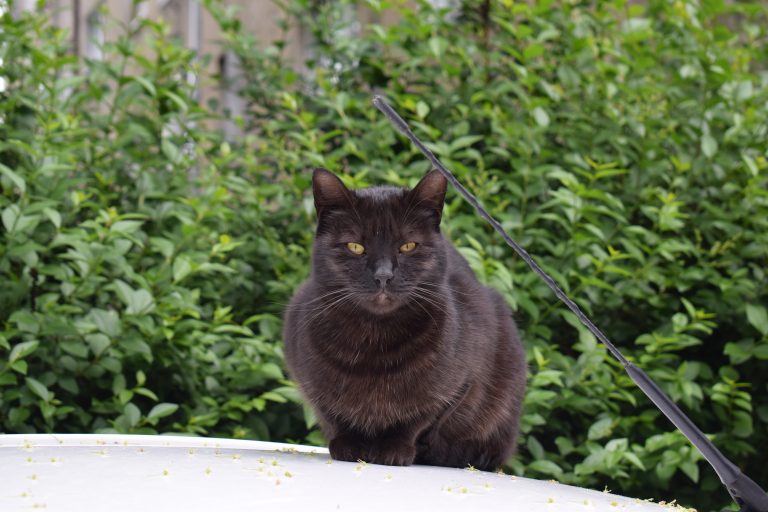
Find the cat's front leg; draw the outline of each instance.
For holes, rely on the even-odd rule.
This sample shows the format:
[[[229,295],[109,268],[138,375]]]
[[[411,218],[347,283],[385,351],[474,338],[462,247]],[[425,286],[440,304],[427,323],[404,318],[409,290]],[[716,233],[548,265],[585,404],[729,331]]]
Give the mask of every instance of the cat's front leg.
[[[329,442],[329,449],[334,460],[353,461],[361,460],[369,463],[398,466],[405,466],[413,464],[416,454],[416,449],[414,437],[410,432],[393,432],[378,436],[363,436],[348,432],[339,434]]]

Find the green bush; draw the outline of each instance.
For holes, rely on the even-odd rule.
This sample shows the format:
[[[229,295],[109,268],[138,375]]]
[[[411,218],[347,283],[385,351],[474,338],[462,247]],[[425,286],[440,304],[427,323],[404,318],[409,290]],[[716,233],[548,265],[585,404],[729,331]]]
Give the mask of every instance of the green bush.
[[[261,221],[270,201],[281,198],[282,192],[250,182],[227,170],[235,155],[210,124],[216,119],[194,99],[192,87],[179,77],[202,69],[190,51],[166,39],[167,28],[147,20],[134,30],[146,35],[149,52],[140,52],[130,30],[107,47],[102,61],[79,60],[67,55],[65,34],[52,29],[41,16],[25,16],[15,21],[7,13],[2,19],[2,59],[7,88],[0,100],[0,159],[2,224],[0,254],[0,429],[9,432],[114,432],[147,433],[177,431],[240,437],[283,438],[292,435],[291,418],[303,415],[285,403],[298,400],[294,387],[285,381],[279,345],[280,321],[271,303],[287,294],[272,292],[272,282],[279,280],[280,267],[269,262],[291,255],[278,232]]]
[[[307,271],[313,219],[307,169],[321,165],[341,173],[347,185],[413,184],[429,165],[370,104],[371,94],[383,92],[454,172],[625,353],[640,364],[753,480],[766,485],[768,469],[758,455],[768,448],[768,298],[765,269],[768,250],[768,97],[766,7],[759,2],[675,1],[649,0],[645,6],[615,1],[464,2],[463,8],[435,9],[426,0],[410,11],[397,1],[325,2],[294,0],[285,6],[291,19],[315,37],[307,73],[298,73],[284,60],[281,43],[265,49],[237,23],[237,14],[213,1],[205,3],[224,29],[224,43],[241,61],[247,110],[233,120],[245,129],[243,138],[225,143],[215,126],[215,106],[201,106],[182,77],[204,69],[191,53],[165,38],[162,25],[144,21],[151,58],[136,50],[129,33],[105,50],[110,57],[96,63],[65,56],[63,35],[46,27],[44,19],[3,17],[0,44],[8,86],[0,102],[1,252],[0,339],[0,429],[10,432],[61,431],[179,432],[312,442],[322,440],[281,369],[280,310]],[[712,470],[638,390],[611,357],[467,205],[453,193],[446,206],[445,228],[482,280],[500,290],[514,308],[528,348],[531,373],[520,452],[509,468],[517,473],[642,497],[673,498],[709,511],[729,501]],[[401,8],[400,24],[353,26],[355,10],[381,11]]]
[[[244,120],[250,134],[259,140],[257,157],[299,189],[307,181],[302,170],[318,164],[343,173],[349,186],[377,183],[412,184],[429,167],[422,156],[370,105],[371,94],[384,92],[442,160],[466,184],[611,337],[659,383],[731,457],[760,482],[768,482],[768,471],[757,455],[768,443],[767,381],[760,369],[768,355],[765,261],[768,252],[767,125],[768,74],[761,68],[766,54],[765,8],[758,5],[651,1],[647,6],[613,2],[467,2],[461,10],[435,10],[420,1],[418,11],[404,11],[399,25],[369,25],[350,38],[350,5],[379,12],[400,2],[317,3],[297,1],[289,9],[316,41],[307,75],[297,75],[280,61],[278,49],[264,51],[223,12],[218,13],[228,32],[228,45],[242,58],[248,86],[241,91],[253,106]],[[710,506],[728,501],[714,474],[701,463],[699,456],[637,389],[594,339],[455,193],[448,203],[445,228],[481,278],[505,294],[525,332],[532,374],[524,418],[521,457],[511,465],[519,473],[649,497],[677,497],[687,503]]]

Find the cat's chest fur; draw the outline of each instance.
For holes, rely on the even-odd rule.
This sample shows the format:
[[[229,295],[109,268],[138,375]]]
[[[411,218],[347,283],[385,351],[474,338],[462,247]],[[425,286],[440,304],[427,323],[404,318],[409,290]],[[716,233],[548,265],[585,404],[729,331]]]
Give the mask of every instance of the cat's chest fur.
[[[436,410],[450,402],[454,389],[448,384],[453,376],[445,375],[445,360],[454,356],[450,346],[444,335],[444,323],[420,316],[373,320],[342,311],[307,326],[305,356],[311,360],[312,371],[302,374],[313,400],[323,404],[331,415],[345,418],[347,422],[364,430],[374,432],[390,425],[409,421],[414,417]],[[350,316],[356,320],[350,323]]]

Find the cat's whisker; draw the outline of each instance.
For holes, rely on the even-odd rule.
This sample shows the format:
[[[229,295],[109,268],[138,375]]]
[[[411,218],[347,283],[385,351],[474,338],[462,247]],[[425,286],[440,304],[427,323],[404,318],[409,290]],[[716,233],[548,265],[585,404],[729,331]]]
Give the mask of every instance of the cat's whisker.
[[[409,301],[408,304],[410,307],[410,304],[414,304],[420,307],[432,320],[434,322],[436,321],[434,317],[429,310],[422,305],[419,301]]]
[[[434,289],[443,290],[453,293],[461,295],[472,296],[472,294],[444,284],[427,282],[421,282],[418,286],[430,287]]]
[[[329,304],[324,304],[312,310],[313,314],[309,315],[300,325],[300,330],[310,325],[313,321],[334,309],[338,308],[342,304],[355,296],[351,293],[347,293],[340,297],[334,297]]]
[[[463,295],[470,296],[471,294],[466,293],[451,289],[449,286],[445,290],[441,288],[436,290],[436,289],[423,288],[420,284],[417,288],[426,293],[430,293],[445,300],[446,292],[454,293],[459,295]],[[469,305],[469,303],[454,297],[453,300],[457,303],[465,306]]]
[[[418,292],[413,292],[413,296],[424,301],[425,302],[433,306],[439,310],[444,313],[446,312],[445,308],[445,304],[438,303],[433,299],[429,297]],[[417,300],[413,302],[419,303],[419,301]]]
[[[420,286],[414,287],[414,289],[425,295],[426,295],[444,304],[449,302],[448,296],[447,298],[445,294]],[[468,305],[467,303],[453,297],[453,302],[463,305]]]
[[[341,294],[347,293],[350,291],[346,289],[338,289],[306,302],[301,305],[306,306],[313,303],[320,301],[327,298],[336,297]],[[302,307],[296,307],[297,310],[308,312],[314,311],[324,306],[326,304],[320,304],[310,308]]]

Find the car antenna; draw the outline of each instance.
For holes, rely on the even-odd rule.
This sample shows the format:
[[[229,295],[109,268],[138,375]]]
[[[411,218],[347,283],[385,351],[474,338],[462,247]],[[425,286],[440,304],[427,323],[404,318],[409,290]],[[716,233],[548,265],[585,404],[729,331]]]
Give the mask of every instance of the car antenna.
[[[644,371],[626,359],[610,340],[601,332],[545,271],[533,260],[529,254],[508,235],[499,222],[494,219],[480,204],[476,197],[470,193],[424,144],[417,138],[408,125],[379,95],[373,97],[373,104],[386,116],[396,129],[405,135],[447,179],[453,186],[502,237],[505,241],[547,285],[564,304],[572,311],[594,336],[598,338],[622,365],[627,373],[636,384],[657,407],[699,451],[715,471],[735,502],[741,507],[740,512],[768,512],[768,494],[729,460],[658,386]]]

